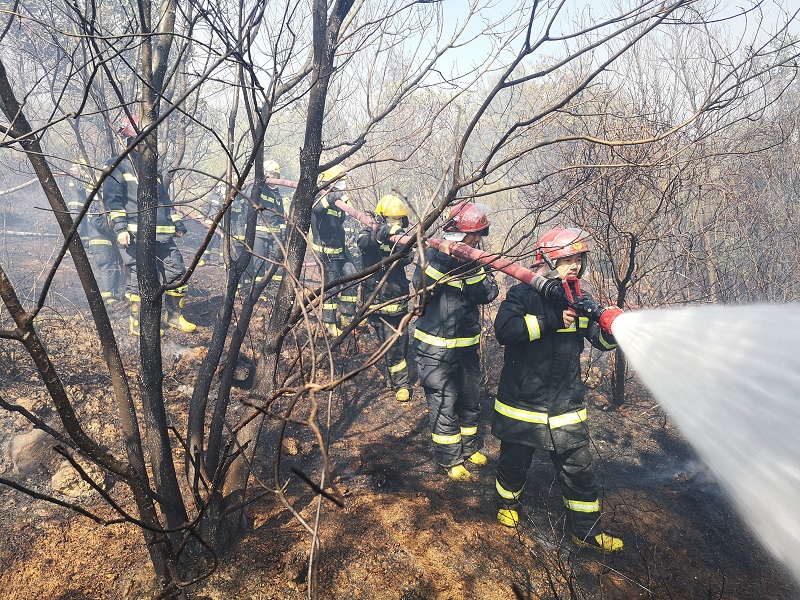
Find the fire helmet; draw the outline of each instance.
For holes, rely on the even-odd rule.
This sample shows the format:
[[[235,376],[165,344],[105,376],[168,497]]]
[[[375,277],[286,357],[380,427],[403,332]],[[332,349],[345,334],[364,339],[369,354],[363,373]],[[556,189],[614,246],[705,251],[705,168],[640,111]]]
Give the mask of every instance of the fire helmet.
[[[466,201],[461,201],[452,207],[447,220],[444,224],[443,228],[446,233],[460,233],[464,234],[473,233],[479,233],[482,235],[488,235],[490,223],[488,219],[488,215],[490,211],[489,207],[483,204],[478,204]]]
[[[590,249],[586,241],[590,234],[580,228],[554,228],[547,231],[537,242],[534,259],[534,267],[540,267],[545,261],[545,254],[553,264],[557,259],[572,256],[578,254],[588,254]],[[587,262],[583,261],[578,277],[584,274]]]
[[[132,119],[127,117],[123,119],[117,131],[117,132],[124,137],[136,137],[138,134],[139,119],[137,115],[132,115]]]
[[[409,211],[401,198],[393,194],[385,194],[380,200],[376,206],[375,213],[380,216],[386,217],[397,218],[408,217]]]
[[[343,188],[343,184],[346,177],[345,170],[341,165],[334,165],[334,166],[320,173],[318,179],[318,185],[323,186],[336,179],[335,186],[340,189]]]
[[[264,162],[264,169],[263,169],[265,173],[273,173],[276,177],[280,175],[280,166],[275,160],[269,159]]]

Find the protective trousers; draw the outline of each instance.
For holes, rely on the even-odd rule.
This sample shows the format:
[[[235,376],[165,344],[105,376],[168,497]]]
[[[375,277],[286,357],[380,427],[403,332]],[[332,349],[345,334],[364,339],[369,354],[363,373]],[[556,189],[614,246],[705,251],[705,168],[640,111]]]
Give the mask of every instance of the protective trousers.
[[[256,237],[254,240],[252,256],[241,282],[243,286],[249,287],[253,282],[257,283],[261,281],[267,271],[271,266],[271,262],[265,258],[276,260],[276,255],[277,245],[272,237],[267,238],[263,237]],[[270,284],[278,282],[282,279],[282,269],[279,269],[272,278]]]
[[[569,449],[562,452],[550,451],[550,456],[556,472],[566,509],[566,522],[569,532],[582,539],[602,532],[596,477],[592,465],[591,455],[587,444]],[[531,446],[505,441],[501,441],[500,457],[496,469],[496,481],[495,504],[498,509],[509,508],[516,509],[515,505],[523,491],[535,448]]]
[[[337,312],[342,315],[342,325],[347,326],[355,315],[358,299],[358,291],[357,284],[353,283],[343,287],[338,287],[327,291],[323,304],[323,322],[327,324],[338,324]],[[340,278],[352,275],[356,273],[355,267],[347,252],[344,256],[334,258],[326,257],[322,260],[325,281],[326,285],[330,282]]]
[[[109,304],[119,299],[119,291],[122,284],[122,272],[117,251],[112,242],[105,238],[91,238],[88,243],[88,250],[96,269],[95,274],[99,290],[105,302]]]
[[[426,393],[436,463],[447,468],[463,463],[465,459],[481,449],[482,441],[478,436],[478,424],[480,413],[479,397],[481,373],[478,346],[442,349],[436,356],[417,354],[420,382]]]
[[[156,242],[155,248],[156,252],[156,266],[161,284],[168,284],[180,279],[186,271],[182,255],[174,240],[163,242]],[[128,275],[125,288],[126,297],[139,296],[138,276],[136,258],[136,239],[131,236],[131,242],[127,247],[119,246],[123,264],[127,269]]]
[[[409,340],[408,332],[405,328],[383,357],[387,371],[387,384],[390,389],[395,390],[405,387],[409,388],[409,375],[406,357],[408,352]],[[381,345],[393,336],[399,327],[404,315],[384,315],[374,314],[369,317],[369,321]]]

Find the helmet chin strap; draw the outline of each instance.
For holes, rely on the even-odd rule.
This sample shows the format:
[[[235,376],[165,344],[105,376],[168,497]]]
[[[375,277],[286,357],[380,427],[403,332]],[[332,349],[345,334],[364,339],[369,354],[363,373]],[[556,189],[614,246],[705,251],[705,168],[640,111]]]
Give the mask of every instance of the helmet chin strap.
[[[556,266],[555,264],[543,248],[541,251],[544,262],[545,262],[551,271],[557,271]]]

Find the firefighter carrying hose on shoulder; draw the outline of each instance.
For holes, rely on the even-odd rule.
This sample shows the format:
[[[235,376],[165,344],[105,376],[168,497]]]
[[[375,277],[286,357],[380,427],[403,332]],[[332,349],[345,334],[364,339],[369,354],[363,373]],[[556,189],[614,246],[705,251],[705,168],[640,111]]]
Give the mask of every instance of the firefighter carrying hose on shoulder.
[[[344,224],[347,214],[334,204],[338,200],[346,202],[346,173],[343,167],[337,165],[319,174],[318,183],[321,189],[313,206],[311,222],[313,238],[312,247],[322,265],[325,283],[356,273],[355,265],[346,244]],[[323,324],[330,335],[337,336],[351,323],[356,311],[358,299],[357,284],[327,291],[323,306]]]
[[[127,267],[126,296],[130,303],[130,332],[134,335],[140,335],[139,311],[141,302],[137,273],[136,250],[138,227],[138,153],[134,147],[105,180],[103,194],[111,227],[115,233],[123,263]],[[165,185],[158,177],[158,199],[156,233],[156,259],[159,276],[162,284],[169,284],[180,279],[186,271],[184,260],[175,240],[187,231],[180,214],[175,210]],[[165,310],[163,321],[166,325],[187,332],[194,332],[197,326],[185,319],[182,313],[188,284],[172,290],[167,290],[164,299]],[[130,146],[137,135],[138,117],[134,116],[132,121],[125,117],[117,131],[122,137],[126,146]],[[117,159],[111,159],[107,164],[111,164]]]
[[[369,322],[381,344],[385,343],[399,328],[402,320],[408,312],[409,281],[404,268],[413,261],[413,254],[409,252],[402,257],[372,274],[363,284],[363,298],[370,298],[382,280],[383,282],[370,306]],[[374,211],[380,226],[376,229],[367,226],[359,234],[358,241],[364,268],[368,268],[391,256],[395,251],[391,236],[404,234],[409,224],[408,209],[401,198],[393,193],[381,197]],[[400,336],[388,350],[384,357],[387,374],[386,382],[389,389],[394,390],[397,402],[407,402],[412,397],[407,362],[409,337],[407,328],[403,328]]]
[[[261,282],[270,265],[268,258],[276,260],[279,254],[277,241],[285,239],[286,223],[283,200],[280,190],[274,183],[265,182],[261,189],[256,206],[251,205],[253,191],[252,186],[246,189],[243,195],[246,201],[240,217],[243,223],[246,223],[247,216],[252,209],[257,211],[255,234],[252,256],[241,282],[241,287],[249,289],[253,283]],[[264,164],[264,174],[266,179],[280,179],[280,166],[275,160],[267,159]],[[269,285],[279,283],[282,278],[282,268],[276,272]],[[238,227],[243,240],[245,225]]]
[[[461,201],[452,208],[444,225],[444,239],[437,250],[430,247],[426,252],[426,268],[415,272],[414,283],[417,290],[432,288],[422,294],[426,304],[423,315],[417,319],[415,334],[419,377],[426,394],[436,462],[452,480],[465,481],[472,477],[464,465],[465,461],[477,466],[485,465],[488,459],[480,451],[482,441],[478,434],[481,369],[479,354],[481,327],[479,305],[488,304],[498,296],[498,288],[493,276],[487,269],[477,263],[463,263],[449,254],[449,242],[461,242],[474,248],[489,231],[488,206]]]
[[[504,366],[501,373],[493,419],[492,434],[501,440],[500,458],[496,468],[495,502],[498,522],[513,528],[519,521],[519,499],[524,490],[527,472],[536,448],[549,451],[561,489],[566,510],[567,527],[575,545],[609,553],[623,550],[623,541],[603,531],[597,481],[592,465],[587,426],[587,410],[584,404],[585,386],[581,379],[580,357],[587,339],[598,350],[607,351],[616,348],[616,342],[610,332],[610,323],[621,311],[615,307],[603,310],[588,294],[580,292],[579,281],[586,268],[589,249],[586,232],[573,228],[555,228],[546,232],[538,242],[533,268],[541,275],[558,281],[559,285],[549,287],[558,294],[543,294],[527,284],[518,284],[510,288],[498,311],[494,324],[496,338],[505,348]],[[572,288],[570,301],[560,279]]]

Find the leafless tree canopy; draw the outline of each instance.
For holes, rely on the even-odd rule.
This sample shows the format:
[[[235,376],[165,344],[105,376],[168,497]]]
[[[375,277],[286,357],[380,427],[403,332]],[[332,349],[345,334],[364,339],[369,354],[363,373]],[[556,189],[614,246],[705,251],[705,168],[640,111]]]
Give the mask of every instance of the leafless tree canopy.
[[[553,225],[579,226],[592,233],[593,261],[588,279],[603,302],[629,308],[710,302],[795,301],[800,290],[797,273],[798,171],[798,14],[770,3],[747,2],[735,9],[687,0],[593,3],[310,0],[303,2],[62,2],[19,0],[0,10],[0,193],[30,182],[44,193],[50,206],[39,218],[57,222],[64,239],[37,285],[26,287],[5,253],[0,261],[1,338],[25,349],[35,363],[57,412],[48,422],[2,400],[4,409],[21,411],[36,427],[51,432],[77,470],[85,459],[124,482],[110,493],[93,479],[115,516],[83,512],[100,522],[127,520],[141,526],[164,598],[176,595],[214,570],[218,556],[241,536],[250,500],[275,493],[315,540],[318,522],[305,522],[286,497],[280,446],[257,445],[265,425],[300,424],[313,430],[324,462],[329,438],[321,414],[329,414],[330,395],[340,383],[379,360],[383,347],[353,372],[338,372],[334,357],[347,343],[351,328],[337,339],[327,338],[318,324],[327,289],[360,280],[324,281],[307,246],[318,174],[336,164],[347,168],[350,204],[367,213],[384,193],[397,189],[410,201],[417,244],[439,234],[442,213],[459,197],[492,206],[492,251],[528,266],[538,236]],[[195,268],[212,237],[222,233],[227,279],[207,353],[196,376],[186,423],[169,423],[164,406],[162,341],[159,330],[164,292],[156,273],[154,208],[159,174],[180,210],[211,225],[178,285],[203,286]],[[124,150],[116,131],[123,117],[140,116],[139,207],[142,325],[136,376],[124,367],[116,335],[98,289],[76,228],[114,164],[107,161]],[[74,262],[109,372],[122,445],[109,451],[88,433],[57,359],[41,338],[49,289],[67,259]],[[280,162],[282,178],[296,183],[287,206],[288,232],[264,279],[235,295],[251,255],[257,225],[269,216],[251,211],[241,247],[231,237],[230,207],[249,182],[259,191],[267,158]],[[85,184],[94,190],[74,223],[64,199],[71,164],[83,160],[91,171]],[[231,400],[244,351],[254,362],[254,377],[245,402]],[[257,452],[276,454],[274,481],[252,480],[251,463]],[[320,507],[340,500],[325,468],[319,480],[305,482],[319,492]],[[623,403],[627,375],[623,356],[616,357],[613,401]],[[221,182],[225,199],[215,214],[201,215],[202,200]],[[284,276],[267,301],[259,299],[279,269]],[[312,552],[310,595],[316,593]]]

